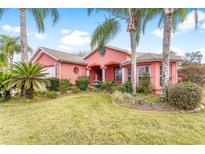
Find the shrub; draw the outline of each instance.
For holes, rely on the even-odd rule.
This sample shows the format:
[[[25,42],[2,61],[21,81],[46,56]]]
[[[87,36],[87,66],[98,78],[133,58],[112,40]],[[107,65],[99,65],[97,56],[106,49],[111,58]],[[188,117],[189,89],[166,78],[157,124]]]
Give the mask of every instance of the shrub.
[[[89,91],[94,92],[98,92],[98,88],[94,87],[96,86],[91,86],[90,88],[89,86]]]
[[[95,79],[94,84],[93,86],[98,89],[99,89],[102,83],[102,81],[96,80]]]
[[[47,97],[50,98],[56,98],[57,96],[57,95],[56,91],[48,91],[46,94]]]
[[[121,86],[117,86],[116,89],[117,90],[123,93],[127,92],[126,91],[126,89],[124,85],[119,85]]]
[[[76,82],[76,86],[81,90],[83,91],[87,90],[89,83],[89,77],[85,76],[80,76],[77,80]]]
[[[42,91],[38,90],[39,91],[35,91],[35,96],[40,96],[41,97],[46,95],[46,91]]]
[[[48,78],[48,79],[50,82],[50,86],[48,86],[48,90],[51,91],[59,91],[60,83],[60,79],[53,77],[52,78]]]
[[[60,85],[59,89],[61,93],[65,93],[69,90],[70,86],[70,81],[66,79],[63,79],[60,81]]]
[[[106,80],[108,81],[103,82],[100,87],[100,90],[107,92],[112,92],[114,90],[115,86],[116,86],[114,82],[112,81]]]
[[[81,91],[80,90],[77,86],[73,86],[72,85],[71,90],[73,93],[77,93]]]
[[[115,91],[112,95],[112,100],[117,103],[128,103],[132,102],[132,98],[131,94],[127,93],[123,93],[119,91]]]
[[[182,81],[190,81],[199,85],[203,85],[201,86],[205,85],[205,65],[203,64],[192,64],[185,66],[178,71],[179,76]]]
[[[201,100],[202,90],[199,86],[194,83],[188,82],[182,82],[169,88],[168,99],[169,103],[182,109],[193,109],[198,106]]]
[[[0,103],[6,102],[5,101],[5,100],[3,96],[0,96]]]
[[[147,94],[152,92],[150,84],[150,77],[145,75],[146,76],[142,76],[139,81],[139,85],[138,83],[136,91],[139,93],[142,93]]]
[[[126,81],[123,85],[125,88],[127,93],[131,93],[132,91],[132,85],[131,81]]]

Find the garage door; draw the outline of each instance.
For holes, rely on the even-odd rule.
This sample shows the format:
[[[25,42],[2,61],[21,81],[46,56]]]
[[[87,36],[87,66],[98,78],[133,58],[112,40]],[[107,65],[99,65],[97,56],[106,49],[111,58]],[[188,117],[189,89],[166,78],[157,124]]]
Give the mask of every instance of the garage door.
[[[44,72],[49,74],[45,77],[56,77],[56,71],[55,66],[51,66],[53,67],[48,67],[44,68],[47,70]]]

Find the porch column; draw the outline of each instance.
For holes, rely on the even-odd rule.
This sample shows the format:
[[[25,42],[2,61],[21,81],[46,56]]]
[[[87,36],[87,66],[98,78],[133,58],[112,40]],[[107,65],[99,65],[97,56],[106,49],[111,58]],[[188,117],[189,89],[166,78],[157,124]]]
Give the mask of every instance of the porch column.
[[[122,67],[122,84],[126,83],[125,82],[125,67]]]
[[[88,68],[86,71],[86,74],[89,78],[90,74],[90,70]]]
[[[102,68],[102,81],[105,82],[105,68]]]

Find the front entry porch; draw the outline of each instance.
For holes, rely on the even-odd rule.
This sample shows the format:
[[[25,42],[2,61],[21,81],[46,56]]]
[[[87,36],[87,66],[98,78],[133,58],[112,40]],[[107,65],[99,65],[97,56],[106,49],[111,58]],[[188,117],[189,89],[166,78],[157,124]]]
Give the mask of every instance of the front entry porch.
[[[98,64],[94,64],[87,67],[87,76],[91,77],[90,78],[90,84],[92,84],[96,81],[100,81],[104,82],[108,80],[119,84],[124,83],[124,78],[125,80],[124,73],[124,68],[121,67],[120,64],[121,63],[118,63],[111,62],[107,64],[102,66]]]

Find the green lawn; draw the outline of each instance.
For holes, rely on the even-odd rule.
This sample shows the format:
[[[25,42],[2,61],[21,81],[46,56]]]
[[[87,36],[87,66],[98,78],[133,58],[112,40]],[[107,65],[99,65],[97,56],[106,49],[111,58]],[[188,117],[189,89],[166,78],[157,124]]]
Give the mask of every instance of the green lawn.
[[[112,103],[111,96],[103,94],[92,93],[84,94],[79,94],[67,96],[51,100],[35,101],[31,103],[21,103],[16,100],[9,103],[0,104],[0,144],[205,144],[205,111],[198,113],[188,113],[148,112],[138,111],[134,109],[128,109]]]

